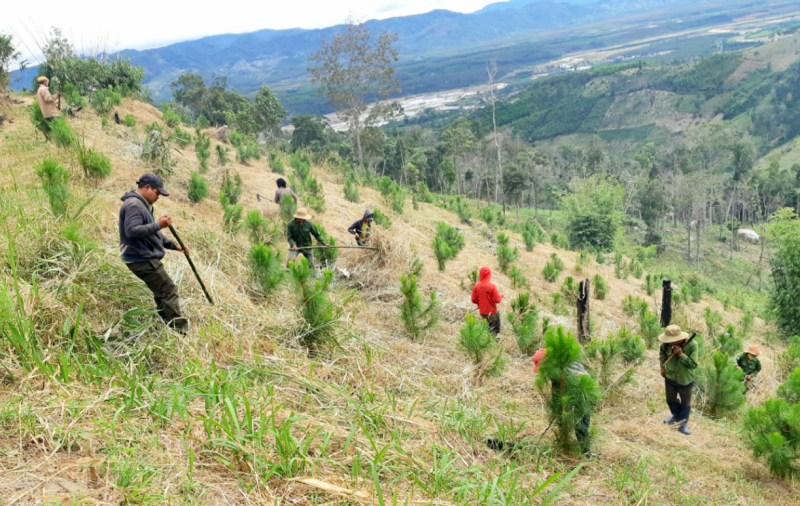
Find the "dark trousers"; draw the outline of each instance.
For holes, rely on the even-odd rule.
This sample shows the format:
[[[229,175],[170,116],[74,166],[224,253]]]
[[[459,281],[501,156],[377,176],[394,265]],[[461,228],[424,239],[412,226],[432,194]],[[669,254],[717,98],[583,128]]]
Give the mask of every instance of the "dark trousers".
[[[688,420],[691,410],[691,400],[694,383],[688,385],[682,386],[670,380],[665,378],[665,383],[666,401],[671,413],[677,421],[683,421]]]
[[[153,294],[158,314],[165,323],[177,331],[184,332],[188,329],[188,321],[181,316],[179,299],[177,287],[169,276],[160,260],[150,260],[143,262],[138,262],[126,264],[131,271],[146,284]]]
[[[590,449],[590,431],[591,415],[586,413],[576,425],[575,430],[576,439],[583,454],[589,453]]]
[[[311,250],[305,250],[291,251],[290,249],[289,260],[290,262],[294,261],[301,255],[307,259],[309,267],[313,269],[314,265],[313,254]]]
[[[499,311],[489,315],[481,315],[482,318],[487,321],[488,330],[491,332],[494,337],[497,337],[500,332],[501,328],[501,319]]]

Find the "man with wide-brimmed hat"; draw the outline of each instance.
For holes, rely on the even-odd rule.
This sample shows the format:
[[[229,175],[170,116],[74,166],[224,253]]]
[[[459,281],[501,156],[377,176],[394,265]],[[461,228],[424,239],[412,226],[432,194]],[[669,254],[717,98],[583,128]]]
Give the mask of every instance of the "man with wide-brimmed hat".
[[[289,262],[294,261],[299,255],[303,255],[307,259],[310,266],[313,266],[313,255],[311,249],[303,249],[312,246],[312,235],[320,245],[328,247],[313,224],[309,221],[312,217],[306,208],[299,208],[292,219],[287,226],[287,239],[290,245]]]
[[[119,227],[121,258],[128,268],[132,272],[146,284],[153,294],[158,314],[169,327],[183,334],[188,330],[188,322],[181,314],[177,288],[163,266],[162,261],[166,250],[184,251],[179,244],[165,236],[161,230],[170,226],[172,222],[171,216],[165,214],[156,219],[153,214],[153,205],[160,196],[170,196],[160,177],[156,174],[146,173],[141,176],[137,182],[137,189],[127,192],[122,198],[123,203],[119,215]]]
[[[760,354],[760,350],[758,346],[752,345],[745,350],[737,359],[737,364],[744,373],[745,374],[744,383],[747,390],[749,390],[752,386],[752,382],[761,370],[761,364],[758,357]]]
[[[676,325],[669,325],[657,339],[661,342],[660,354],[661,375],[665,380],[666,401],[672,416],[663,421],[667,424],[679,424],[679,431],[688,436],[691,432],[688,427],[688,421],[691,410],[691,402],[692,390],[695,384],[695,371],[697,364],[694,358],[698,346],[694,341],[687,342],[690,336]]]
[[[43,75],[36,79],[39,85],[36,96],[39,107],[45,120],[49,122],[60,116],[60,111],[57,105],[57,99],[61,96],[60,92],[55,95],[52,95],[49,90],[49,79]]]

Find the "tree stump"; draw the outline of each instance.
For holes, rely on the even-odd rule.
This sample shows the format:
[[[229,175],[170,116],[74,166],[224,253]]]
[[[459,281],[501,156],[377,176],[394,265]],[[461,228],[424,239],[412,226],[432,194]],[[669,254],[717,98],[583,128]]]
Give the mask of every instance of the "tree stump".
[[[661,318],[660,323],[663,329],[665,328],[670,324],[672,312],[671,304],[672,298],[672,293],[671,280],[665,279],[662,283],[662,299]]]
[[[579,283],[578,299],[577,297],[578,338],[581,345],[586,345],[591,341],[590,320],[590,279],[585,279]]]

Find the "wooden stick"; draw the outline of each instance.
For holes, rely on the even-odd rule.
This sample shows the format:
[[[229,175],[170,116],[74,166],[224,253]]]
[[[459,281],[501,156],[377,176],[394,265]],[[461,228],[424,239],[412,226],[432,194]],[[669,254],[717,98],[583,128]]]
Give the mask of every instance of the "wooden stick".
[[[377,251],[381,249],[376,247],[354,246],[341,246],[331,245],[330,248],[343,249],[355,249],[372,250]],[[317,249],[325,249],[329,246],[311,246],[307,247],[301,247],[297,248],[298,251],[302,250]]]
[[[185,256],[189,264],[191,269],[200,285],[205,296],[210,304],[215,305],[203,282],[194,264],[186,250],[185,246],[174,227],[172,225],[168,225],[170,230],[183,250]]]

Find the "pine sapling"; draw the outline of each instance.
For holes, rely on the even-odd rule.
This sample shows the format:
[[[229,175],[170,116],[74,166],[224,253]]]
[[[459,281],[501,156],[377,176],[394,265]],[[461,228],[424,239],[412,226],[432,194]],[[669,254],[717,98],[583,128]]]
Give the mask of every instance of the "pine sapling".
[[[621,327],[617,334],[617,338],[620,344],[620,355],[627,364],[637,363],[644,360],[646,347],[644,341],[640,336],[633,334],[630,330],[625,327]]]
[[[516,260],[518,256],[518,248],[511,248],[509,244],[510,242],[509,237],[503,233],[497,235],[498,245],[496,252],[500,269],[503,274],[507,274],[509,268]]]
[[[535,305],[531,303],[529,294],[525,293],[519,295],[511,301],[511,311],[507,316],[509,322],[516,337],[518,346],[521,352],[526,355],[531,356],[539,348],[538,317],[538,311]]]
[[[35,172],[37,176],[41,179],[43,188],[48,197],[51,209],[54,215],[61,216],[65,214],[67,210],[68,201],[70,196],[68,186],[70,174],[65,168],[56,162],[50,159],[45,159],[36,167]]]
[[[260,211],[249,211],[246,216],[244,224],[254,245],[263,244],[270,244],[278,234],[278,227],[268,219],[263,217]]]
[[[252,277],[255,282],[260,288],[263,294],[268,294],[278,286],[284,277],[284,269],[279,256],[274,250],[261,243],[256,243],[251,249],[249,257]]]
[[[702,393],[703,405],[703,410],[712,417],[734,411],[746,402],[742,384],[743,376],[741,369],[730,361],[727,353],[716,351],[712,354],[713,364],[706,366],[701,366],[697,378],[698,390]]]
[[[593,284],[592,282],[594,297],[598,300],[605,300],[607,296],[608,292],[608,286],[606,282],[603,277],[598,274],[596,274],[593,279]]]
[[[334,265],[338,256],[338,249],[333,247],[329,248],[324,248],[315,250],[315,254],[322,264],[329,267]],[[325,243],[331,246],[336,246],[336,239],[328,234],[322,225],[317,224],[316,227],[321,237]]]
[[[208,196],[208,181],[196,171],[192,171],[190,176],[189,187],[187,196],[191,202],[196,203]]]
[[[297,204],[293,197],[288,194],[284,194],[281,199],[280,204],[280,212],[281,218],[284,223],[287,223],[293,219],[293,217],[297,210]]]
[[[472,314],[467,314],[465,323],[460,330],[460,344],[470,357],[475,365],[484,364],[485,360],[491,361],[484,370],[484,374],[488,376],[494,376],[500,373],[505,364],[505,361],[502,354],[502,349],[488,330],[486,321]]]
[[[509,269],[508,276],[510,280],[512,288],[517,289],[521,288],[524,289],[530,289],[530,284],[528,280],[517,266],[513,266]]]
[[[605,389],[609,387],[613,381],[612,374],[617,368],[622,349],[621,343],[616,336],[610,336],[603,339],[595,339],[590,342],[586,349],[586,355],[597,361],[599,368],[599,378],[601,386]]]
[[[323,279],[314,279],[307,260],[301,256],[289,265],[299,298],[298,303],[299,312],[302,318],[302,324],[298,331],[299,340],[306,348],[313,350],[338,344],[336,337],[336,324],[348,299],[343,304],[333,304],[328,295],[333,279],[333,272],[329,270],[323,270]]]
[[[401,316],[408,336],[413,340],[417,340],[424,337],[428,331],[432,329],[439,321],[439,305],[437,300],[435,291],[430,291],[428,303],[423,305],[422,298],[417,287],[417,276],[412,271],[400,278],[403,301],[401,308]]]

